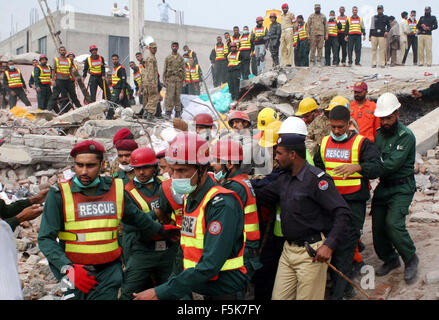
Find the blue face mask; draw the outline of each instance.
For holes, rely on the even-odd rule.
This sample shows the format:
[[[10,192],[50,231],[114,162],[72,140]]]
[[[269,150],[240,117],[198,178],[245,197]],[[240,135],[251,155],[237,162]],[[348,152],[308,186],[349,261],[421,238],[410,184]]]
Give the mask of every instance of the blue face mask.
[[[10,70],[14,70],[15,69],[14,66],[9,66],[9,67]]]
[[[197,172],[196,170],[191,178],[179,179],[173,179],[172,182],[172,187],[176,193],[183,195],[190,194],[197,188],[197,185],[193,186],[191,184],[191,180],[195,175]]]
[[[184,58],[184,62],[187,63],[189,62],[189,59],[188,58]]]
[[[347,133],[345,133],[341,136],[339,137],[335,136],[333,132],[331,130],[330,136],[331,134],[332,139],[337,142],[341,142],[347,139],[348,137]]]
[[[243,33],[245,35],[249,34],[249,30],[244,30]]]
[[[222,171],[218,171],[220,172],[214,174],[215,179],[218,181],[220,181],[224,179],[226,175],[227,174]]]
[[[137,177],[134,177],[134,181],[140,184],[145,185],[149,184],[154,182],[154,177],[151,178],[148,182],[144,183],[139,181]]]
[[[73,182],[78,185],[81,189],[86,189],[94,187],[100,183],[100,179],[99,177],[93,182],[89,185],[86,186],[82,184],[79,180],[77,176],[75,176]]]

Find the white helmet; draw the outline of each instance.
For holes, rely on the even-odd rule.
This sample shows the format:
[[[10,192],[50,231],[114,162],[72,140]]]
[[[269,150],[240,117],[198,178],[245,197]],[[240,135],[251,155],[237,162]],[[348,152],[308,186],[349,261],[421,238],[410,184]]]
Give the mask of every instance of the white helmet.
[[[379,118],[386,117],[392,114],[397,110],[399,109],[401,105],[397,98],[394,94],[390,93],[383,93],[385,94],[381,95],[377,101],[376,108],[374,115]]]
[[[306,125],[304,121],[300,118],[292,116],[292,117],[287,118],[282,124],[279,131],[278,132],[279,136],[281,134],[298,134],[306,136],[308,134]]]

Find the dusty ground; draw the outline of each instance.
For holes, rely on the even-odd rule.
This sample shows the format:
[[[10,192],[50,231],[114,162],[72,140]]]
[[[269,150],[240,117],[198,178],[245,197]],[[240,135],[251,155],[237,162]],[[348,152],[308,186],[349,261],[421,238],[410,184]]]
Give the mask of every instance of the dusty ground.
[[[392,288],[387,300],[439,300],[439,283],[433,284],[424,284],[425,275],[429,272],[434,271],[439,269],[439,224],[429,223],[431,224],[423,223],[407,222],[407,228],[411,236],[415,243],[420,261],[417,279],[415,283],[411,285],[407,285],[404,280],[404,265],[384,277],[375,277],[377,289],[386,284]],[[372,230],[372,218],[368,215],[366,219],[362,240],[366,247],[362,254],[364,262],[376,268],[380,266],[382,262],[376,255],[373,247]],[[357,292],[356,300],[365,300],[366,298]],[[374,294],[374,290],[366,290],[370,294]],[[359,282],[360,278],[355,279]]]

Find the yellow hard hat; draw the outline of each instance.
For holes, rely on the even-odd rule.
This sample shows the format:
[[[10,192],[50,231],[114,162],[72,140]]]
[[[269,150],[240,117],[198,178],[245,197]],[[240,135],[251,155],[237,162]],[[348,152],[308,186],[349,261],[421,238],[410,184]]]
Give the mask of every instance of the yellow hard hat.
[[[298,112],[294,115],[299,116],[301,116],[313,111],[317,109],[318,107],[318,105],[316,101],[312,98],[305,98],[300,102]]]
[[[269,124],[275,121],[279,120],[279,116],[277,112],[274,109],[270,108],[264,108],[258,115],[258,123],[257,128],[260,130],[264,131]]]
[[[259,145],[262,147],[267,148],[272,147],[277,145],[277,142],[279,138],[278,131],[279,131],[282,124],[282,121],[277,120],[267,125],[263,133],[263,135],[259,141]]]
[[[335,96],[331,101],[325,111],[330,111],[336,107],[337,106],[343,106],[349,109],[350,109],[350,101],[346,98],[342,96]]]

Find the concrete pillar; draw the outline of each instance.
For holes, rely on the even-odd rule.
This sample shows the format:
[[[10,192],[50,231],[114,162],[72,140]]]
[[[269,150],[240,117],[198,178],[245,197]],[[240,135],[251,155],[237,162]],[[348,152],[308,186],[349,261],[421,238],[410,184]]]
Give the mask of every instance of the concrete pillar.
[[[129,33],[130,45],[130,61],[136,61],[135,56],[136,52],[140,51],[140,45],[139,47],[140,40],[142,36],[142,32],[144,24],[144,0],[130,0],[130,4],[129,8],[130,12]],[[128,77],[132,78],[130,72]]]

